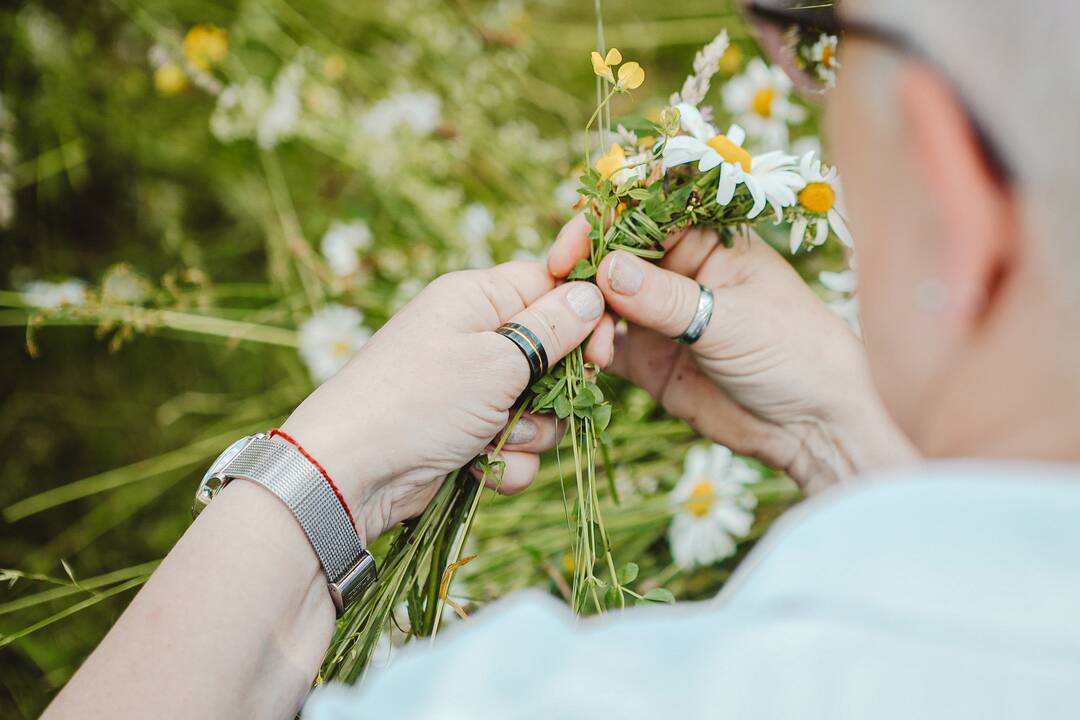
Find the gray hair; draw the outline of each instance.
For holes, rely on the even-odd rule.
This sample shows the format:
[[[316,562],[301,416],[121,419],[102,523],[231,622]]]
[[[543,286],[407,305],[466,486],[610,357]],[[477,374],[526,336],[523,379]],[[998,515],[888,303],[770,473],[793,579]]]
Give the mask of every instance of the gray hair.
[[[1057,254],[1065,250],[1076,262],[1071,268],[1080,267],[1080,238],[1072,237],[1071,209],[1080,198],[1080,97],[1080,3],[1076,0],[858,0],[842,5],[844,12],[901,32],[954,82],[961,96],[1013,173],[1022,194],[1029,228],[1035,233],[1047,233],[1058,238]]]

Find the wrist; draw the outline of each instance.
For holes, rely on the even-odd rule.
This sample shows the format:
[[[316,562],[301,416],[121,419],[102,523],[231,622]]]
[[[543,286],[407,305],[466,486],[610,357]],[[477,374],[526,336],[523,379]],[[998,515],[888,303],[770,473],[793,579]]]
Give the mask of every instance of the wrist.
[[[830,486],[851,481],[861,474],[910,463],[918,457],[916,450],[891,419],[873,391],[869,390],[858,403],[849,408],[838,409],[826,418],[798,423],[791,430],[796,449],[787,468],[788,473],[809,495]]]
[[[318,426],[296,418],[295,414],[280,426],[280,431],[291,438],[316,463],[323,469],[349,514],[361,542],[366,546],[384,532],[390,526],[390,507],[383,489],[389,476],[379,465],[379,459],[369,451],[377,445],[354,436],[349,438],[339,437],[335,428]]]

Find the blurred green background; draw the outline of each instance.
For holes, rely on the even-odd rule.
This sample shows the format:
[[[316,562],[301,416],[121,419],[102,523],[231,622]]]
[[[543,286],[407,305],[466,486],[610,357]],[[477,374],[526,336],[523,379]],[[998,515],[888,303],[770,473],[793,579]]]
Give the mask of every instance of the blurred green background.
[[[597,40],[593,3],[579,0],[498,1],[176,0],[7,3],[0,17],[0,351],[3,365],[0,423],[0,567],[9,568],[0,602],[0,717],[36,717],[117,617],[139,583],[188,525],[191,494],[204,466],[233,437],[273,425],[314,387],[298,350],[297,326],[326,302],[359,307],[372,330],[432,278],[445,271],[523,256],[539,256],[570,213],[582,128],[592,109],[596,83],[587,59]],[[696,49],[726,27],[737,47],[724,66],[729,75],[753,49],[725,0],[628,1],[604,4],[606,42],[647,68],[646,85],[631,98],[619,98],[615,113],[657,111],[683,80]],[[661,418],[646,397],[624,388],[614,435],[624,480],[648,495],[673,483],[692,434],[680,424]],[[487,597],[516,585],[548,582],[548,550],[524,548],[494,520],[477,537],[512,554],[519,574],[488,583]],[[340,278],[317,251],[332,224],[359,221],[371,229],[358,271]],[[665,573],[664,516],[653,508],[640,526],[626,525],[635,557],[655,555],[652,572]],[[24,290],[35,281],[62,282],[82,279],[80,307],[30,308]],[[667,571],[664,582],[683,598],[712,593],[739,558],[690,577]],[[253,128],[243,104],[279,102],[280,127]],[[793,498],[781,490],[760,511],[764,524]],[[239,100],[225,108],[229,88]]]

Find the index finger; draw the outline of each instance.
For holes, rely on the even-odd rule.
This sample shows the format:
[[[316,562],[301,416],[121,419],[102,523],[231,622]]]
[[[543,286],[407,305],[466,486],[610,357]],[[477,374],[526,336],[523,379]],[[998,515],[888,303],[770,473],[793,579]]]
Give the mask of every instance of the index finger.
[[[547,267],[552,276],[559,278],[565,278],[571,271],[578,260],[588,258],[591,250],[591,244],[588,237],[590,226],[583,212],[578,214],[568,222],[561,229],[548,255]]]

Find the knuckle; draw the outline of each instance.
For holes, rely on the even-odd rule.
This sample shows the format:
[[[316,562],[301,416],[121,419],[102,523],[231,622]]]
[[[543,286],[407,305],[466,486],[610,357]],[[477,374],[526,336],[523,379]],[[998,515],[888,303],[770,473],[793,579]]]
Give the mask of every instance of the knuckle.
[[[666,274],[666,287],[657,307],[658,318],[662,326],[669,328],[674,332],[684,321],[689,322],[690,314],[687,309],[686,293],[676,278]]]
[[[548,353],[557,352],[563,347],[563,331],[553,317],[551,312],[541,307],[533,307],[528,311],[534,321],[528,326],[537,334]]]

